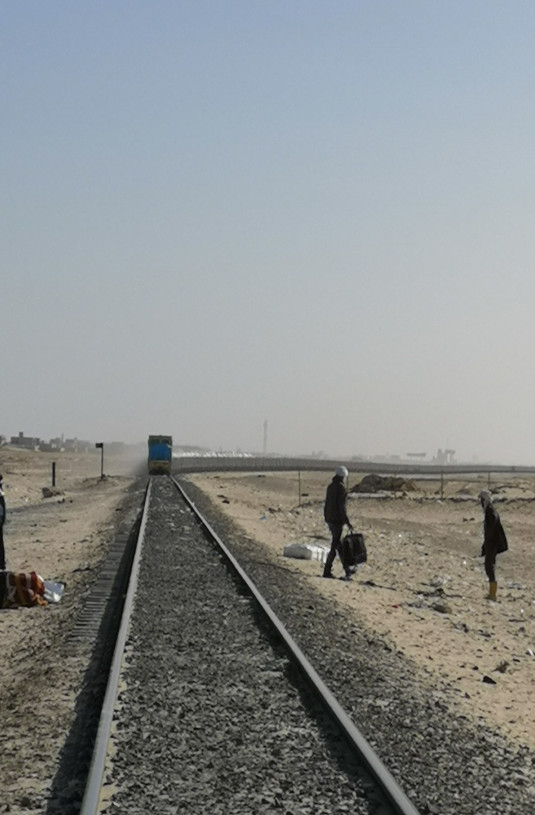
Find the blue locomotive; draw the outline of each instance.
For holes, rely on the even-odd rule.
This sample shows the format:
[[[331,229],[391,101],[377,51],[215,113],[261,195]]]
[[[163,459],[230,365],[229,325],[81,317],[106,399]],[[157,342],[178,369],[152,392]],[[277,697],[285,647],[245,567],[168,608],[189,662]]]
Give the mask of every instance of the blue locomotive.
[[[162,435],[150,435],[148,439],[148,469],[149,475],[162,474],[171,474],[172,464],[172,436]]]

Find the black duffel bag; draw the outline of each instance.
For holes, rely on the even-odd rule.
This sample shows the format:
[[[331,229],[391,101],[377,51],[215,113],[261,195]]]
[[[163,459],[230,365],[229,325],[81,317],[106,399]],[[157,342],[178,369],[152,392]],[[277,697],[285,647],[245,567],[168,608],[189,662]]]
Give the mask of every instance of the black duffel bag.
[[[357,565],[367,562],[367,552],[364,537],[361,533],[351,531],[342,539],[341,546],[341,557],[343,565],[346,570],[351,569],[356,569]]]

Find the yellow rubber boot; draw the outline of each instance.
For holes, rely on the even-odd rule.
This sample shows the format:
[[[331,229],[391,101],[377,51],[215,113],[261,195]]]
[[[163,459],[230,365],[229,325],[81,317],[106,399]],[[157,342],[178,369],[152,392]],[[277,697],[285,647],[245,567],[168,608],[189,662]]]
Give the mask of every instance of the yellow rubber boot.
[[[487,599],[491,600],[492,601],[496,601],[497,599],[497,582],[489,581],[489,593]]]

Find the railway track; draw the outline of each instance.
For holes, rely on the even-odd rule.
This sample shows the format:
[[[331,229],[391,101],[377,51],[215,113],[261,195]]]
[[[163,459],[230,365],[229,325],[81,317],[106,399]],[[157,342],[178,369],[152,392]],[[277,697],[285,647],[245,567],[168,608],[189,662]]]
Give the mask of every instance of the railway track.
[[[137,549],[81,813],[87,815],[103,812],[156,813],[303,813],[380,813],[384,815],[419,815],[414,805],[403,792],[223,542],[190,503],[177,482],[168,478],[151,479],[140,525],[140,545]]]

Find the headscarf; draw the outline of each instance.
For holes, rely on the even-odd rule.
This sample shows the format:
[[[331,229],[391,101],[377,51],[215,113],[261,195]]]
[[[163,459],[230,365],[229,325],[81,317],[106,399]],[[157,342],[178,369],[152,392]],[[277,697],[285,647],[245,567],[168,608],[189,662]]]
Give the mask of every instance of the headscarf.
[[[490,493],[486,490],[482,490],[479,495],[480,503],[481,501],[482,506],[484,509],[492,503],[492,497]]]

